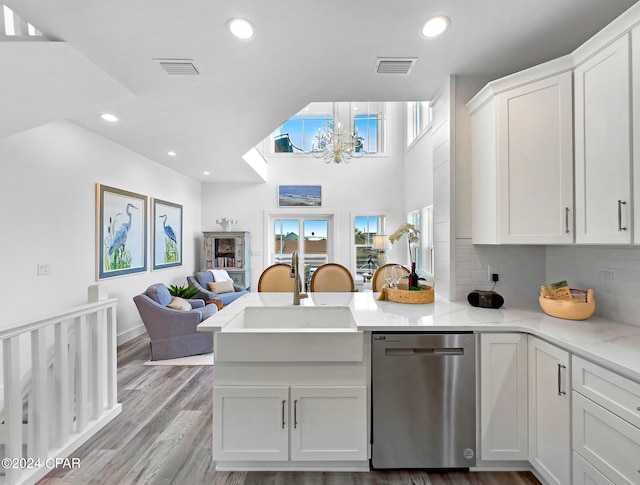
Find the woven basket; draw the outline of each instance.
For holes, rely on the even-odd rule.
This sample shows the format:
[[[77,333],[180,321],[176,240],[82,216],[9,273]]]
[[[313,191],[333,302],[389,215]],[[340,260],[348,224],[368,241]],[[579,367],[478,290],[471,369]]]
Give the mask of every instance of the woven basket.
[[[434,302],[434,289],[431,287],[424,287],[423,291],[414,290],[412,291],[385,287],[383,290],[384,292],[384,299],[389,301],[401,303],[414,304],[425,304]]]

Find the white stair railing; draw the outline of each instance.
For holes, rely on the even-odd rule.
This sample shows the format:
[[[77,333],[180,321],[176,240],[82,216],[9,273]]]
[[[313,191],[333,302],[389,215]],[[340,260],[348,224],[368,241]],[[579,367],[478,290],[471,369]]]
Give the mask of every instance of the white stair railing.
[[[54,316],[28,322],[0,331],[2,346],[3,401],[0,405],[0,414],[3,420],[0,426],[0,450],[5,449],[0,457],[0,482],[9,485],[35,483],[58,464],[74,464],[63,460],[121,412],[121,405],[117,403],[116,299],[106,299],[78,307]],[[30,372],[21,371],[20,353],[30,347]],[[25,385],[24,375],[30,375],[30,381]]]

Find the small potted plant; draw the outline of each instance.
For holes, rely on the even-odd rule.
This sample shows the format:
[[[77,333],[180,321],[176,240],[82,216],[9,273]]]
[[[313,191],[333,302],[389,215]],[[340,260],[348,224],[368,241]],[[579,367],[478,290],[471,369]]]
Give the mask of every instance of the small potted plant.
[[[183,286],[179,286],[171,285],[168,288],[169,293],[174,296],[186,299],[190,299],[196,295],[200,291],[191,284],[187,287]]]

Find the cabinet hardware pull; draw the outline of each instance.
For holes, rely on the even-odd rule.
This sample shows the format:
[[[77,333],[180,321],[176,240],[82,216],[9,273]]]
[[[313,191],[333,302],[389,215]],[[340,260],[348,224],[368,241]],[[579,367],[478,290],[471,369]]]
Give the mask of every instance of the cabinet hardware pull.
[[[297,400],[294,400],[294,429],[297,428]]]
[[[622,227],[622,205],[626,205],[626,201],[620,200],[618,200],[618,231],[626,231],[628,227]]]
[[[565,207],[565,233],[568,234],[570,233],[569,224],[569,211],[570,211],[569,207]]]
[[[286,401],[284,400],[282,400],[282,429],[286,428],[285,427],[285,405]]]
[[[640,411],[640,405],[638,408],[637,406],[637,411]]]
[[[566,394],[566,392],[562,390],[561,377],[561,371],[567,367],[561,364],[557,364],[558,366],[558,377],[557,375],[558,381],[558,395],[561,396]]]

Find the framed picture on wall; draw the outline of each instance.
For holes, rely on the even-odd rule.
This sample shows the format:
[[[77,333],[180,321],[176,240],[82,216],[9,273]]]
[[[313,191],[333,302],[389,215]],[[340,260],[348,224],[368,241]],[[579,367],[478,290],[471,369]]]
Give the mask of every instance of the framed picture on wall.
[[[96,213],[97,228],[96,232],[97,250],[97,279],[100,279],[146,271],[147,267],[147,200],[146,196],[99,184],[96,184]]]
[[[322,187],[319,185],[280,185],[278,188],[278,207],[322,207]]]
[[[182,213],[183,209],[182,205],[156,199],[152,199],[152,234],[153,262],[152,269],[155,270],[182,265]]]

